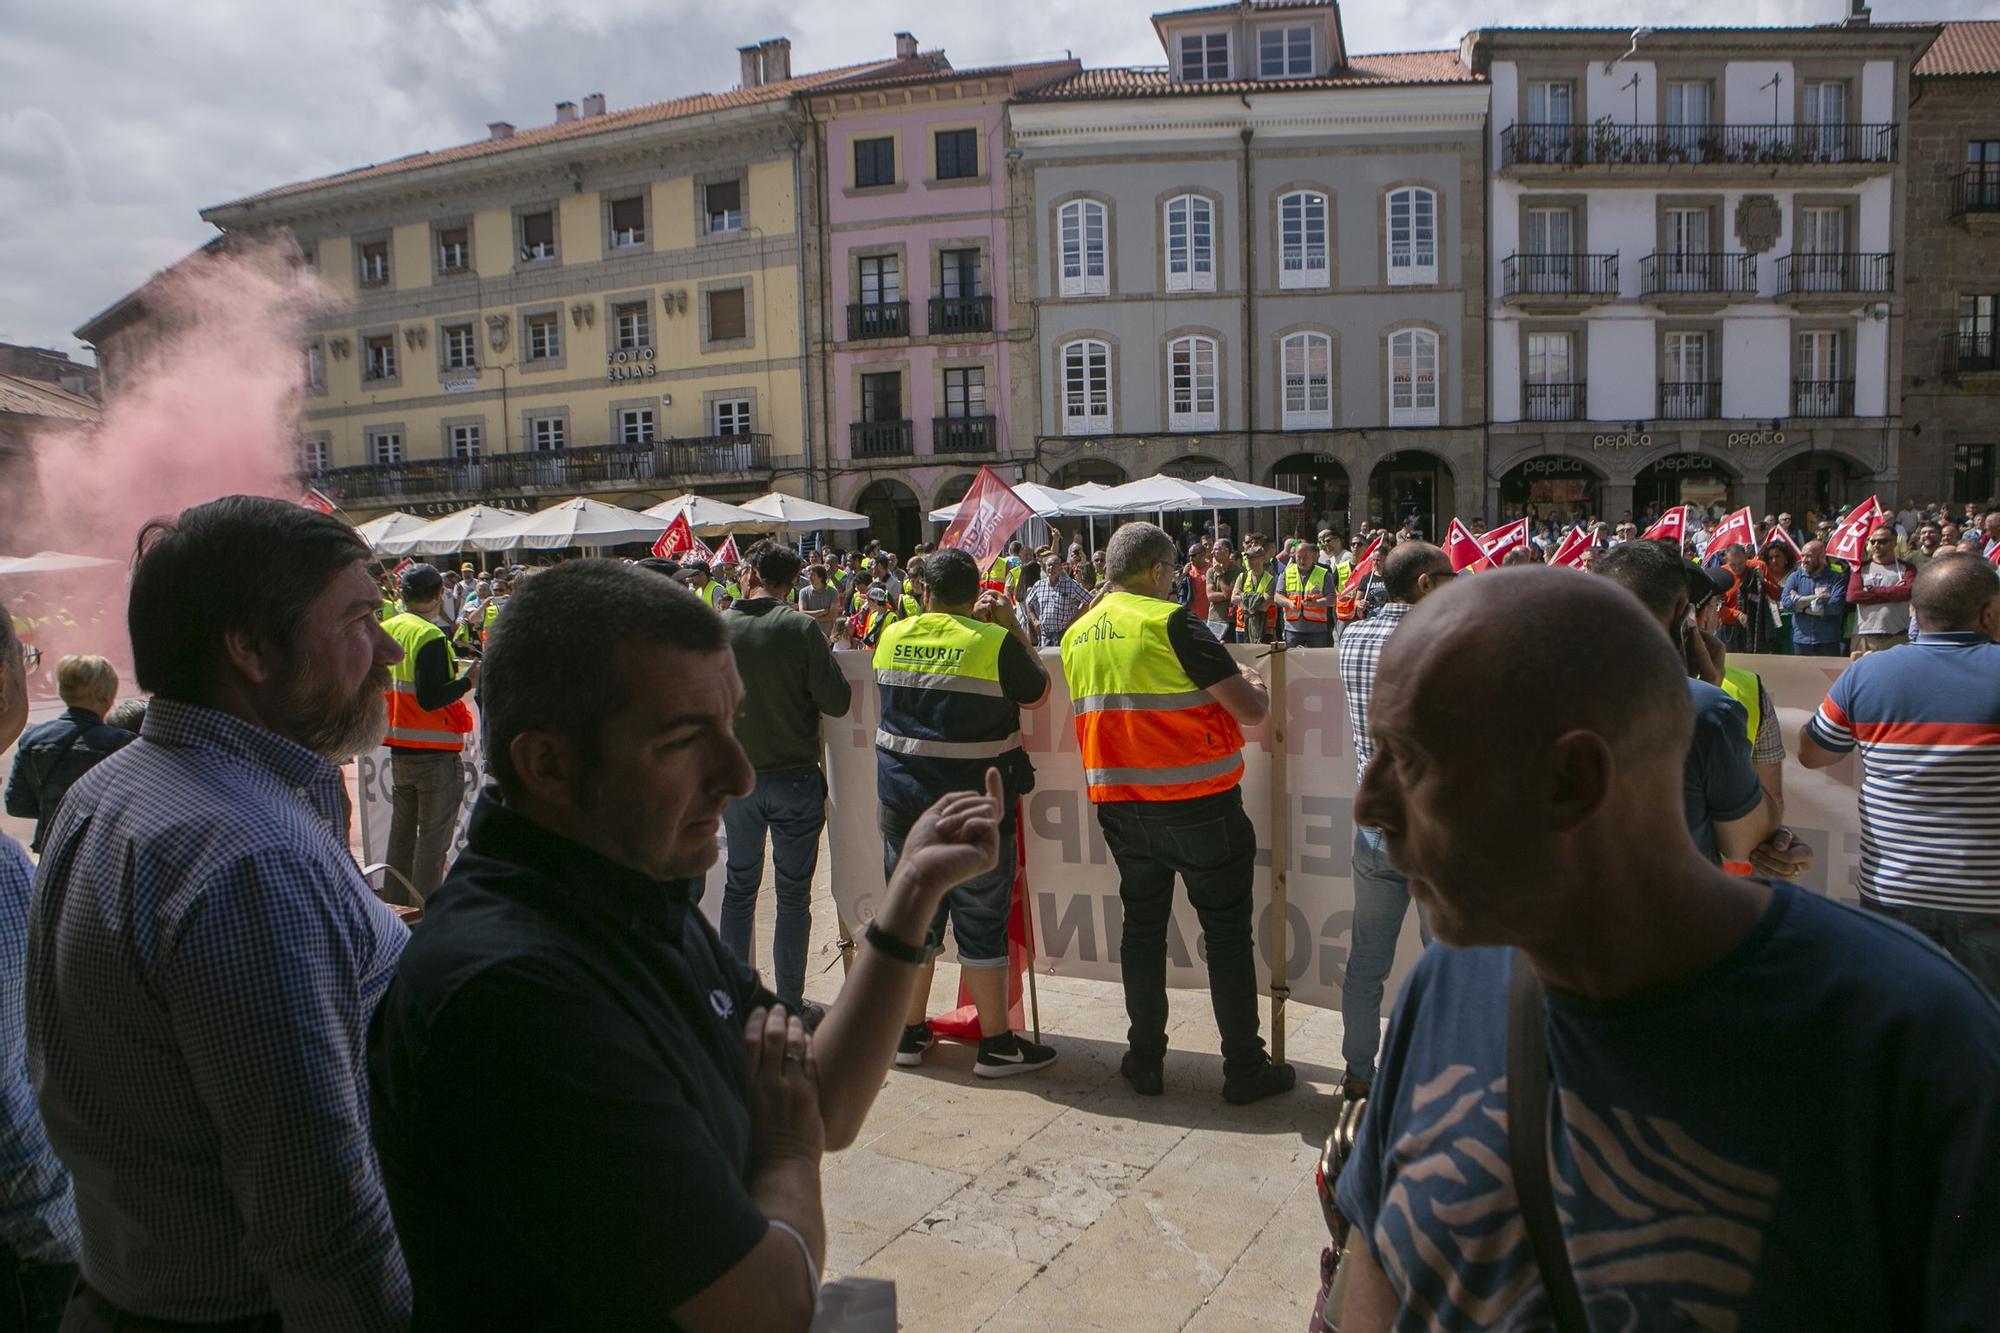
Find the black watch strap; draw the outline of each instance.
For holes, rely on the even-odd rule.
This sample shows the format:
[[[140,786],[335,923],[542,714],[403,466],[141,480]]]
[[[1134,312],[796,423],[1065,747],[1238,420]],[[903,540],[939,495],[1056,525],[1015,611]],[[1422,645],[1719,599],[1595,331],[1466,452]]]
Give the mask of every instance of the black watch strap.
[[[928,960],[929,955],[925,947],[912,945],[883,929],[876,920],[871,919],[866,927],[865,938],[870,945],[895,960],[920,966]]]

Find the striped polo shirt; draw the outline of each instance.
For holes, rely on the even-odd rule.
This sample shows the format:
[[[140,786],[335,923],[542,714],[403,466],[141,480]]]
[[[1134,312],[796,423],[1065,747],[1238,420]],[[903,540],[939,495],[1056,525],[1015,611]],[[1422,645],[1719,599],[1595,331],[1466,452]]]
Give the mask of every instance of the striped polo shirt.
[[[1860,798],[1862,833],[1858,887],[1864,898],[1889,906],[2000,914],[2000,645],[1972,632],[1925,633],[1920,642],[1861,658],[1845,670],[1806,727],[1809,735],[1824,748],[1843,753],[1859,746],[1864,774]]]

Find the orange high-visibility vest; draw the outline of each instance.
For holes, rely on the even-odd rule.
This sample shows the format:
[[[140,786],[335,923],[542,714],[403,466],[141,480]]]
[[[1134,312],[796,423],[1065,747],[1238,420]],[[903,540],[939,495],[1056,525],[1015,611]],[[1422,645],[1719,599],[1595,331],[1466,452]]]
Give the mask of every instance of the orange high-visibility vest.
[[[1298,566],[1295,562],[1287,566],[1284,583],[1284,591],[1287,596],[1295,599],[1303,593],[1317,593],[1324,597],[1326,580],[1326,566],[1315,564],[1310,575],[1301,581]],[[1302,620],[1308,623],[1325,624],[1329,621],[1326,603],[1322,601],[1301,607],[1295,602],[1286,608],[1286,618],[1295,623]]]
[[[447,751],[464,750],[464,736],[474,728],[470,710],[461,697],[439,710],[424,710],[417,702],[415,664],[418,651],[434,639],[446,642],[449,656],[449,642],[437,626],[418,615],[406,612],[383,621],[382,628],[405,650],[401,661],[391,668],[391,687],[387,693],[389,725],[385,743],[395,747]]]

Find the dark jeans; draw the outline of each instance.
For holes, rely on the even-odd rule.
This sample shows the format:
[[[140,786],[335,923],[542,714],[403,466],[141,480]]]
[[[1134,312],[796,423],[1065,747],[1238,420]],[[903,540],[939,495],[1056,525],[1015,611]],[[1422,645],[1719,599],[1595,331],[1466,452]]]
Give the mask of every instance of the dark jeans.
[[[57,1333],[66,1303],[77,1285],[77,1265],[24,1262],[9,1248],[0,1245],[0,1333]]]
[[[1257,1013],[1257,982],[1252,949],[1252,889],[1256,843],[1255,829],[1243,808],[1239,788],[1222,794],[1182,801],[1105,803],[1097,806],[1099,822],[1120,874],[1120,895],[1124,909],[1121,970],[1130,1027],[1127,1038],[1133,1055],[1143,1061],[1160,1062],[1167,1048],[1166,938],[1176,873],[1182,878],[1205,937],[1211,1005],[1220,1035],[1226,1077],[1251,1072],[1267,1059]]]
[[[1862,903],[1870,909],[1903,922],[1940,947],[1979,981],[1991,998],[2000,1004],[2000,914],[1977,913],[1925,908],[1889,907],[1864,898]]]
[[[1010,953],[1008,932],[1017,875],[1016,822],[1017,799],[1008,796],[1000,828],[995,868],[951,888],[937,908],[923,944],[930,959],[938,957],[948,919],[953,933],[961,970],[1002,969],[1008,966]],[[909,834],[924,812],[881,805],[878,814],[878,828],[884,840],[884,880],[894,875]]]
[[[755,967],[753,931],[768,831],[772,851],[776,912],[773,946],[774,992],[796,1011],[801,1001],[810,929],[810,893],[817,862],[820,836],[826,821],[826,782],[820,769],[815,766],[758,772],[753,792],[731,801],[723,813],[728,846],[720,932],[725,945],[749,966]]]
[[[1314,625],[1309,628],[1294,628],[1288,623],[1284,631],[1284,641],[1288,647],[1333,647],[1333,633],[1328,625]]]
[[[1801,656],[1828,657],[1843,657],[1847,655],[1845,645],[1840,639],[1819,643],[1802,642],[1795,639],[1793,643],[1793,654]]]
[[[282,1317],[274,1313],[212,1323],[183,1322],[139,1316],[125,1312],[83,1284],[78,1283],[62,1315],[59,1333],[283,1333]]]
[[[384,896],[397,905],[418,906],[437,888],[444,874],[445,862],[457,825],[464,789],[463,752],[399,748],[391,750],[392,816],[386,859],[391,866],[410,881],[416,900],[408,903],[403,886],[392,876],[385,881]]]

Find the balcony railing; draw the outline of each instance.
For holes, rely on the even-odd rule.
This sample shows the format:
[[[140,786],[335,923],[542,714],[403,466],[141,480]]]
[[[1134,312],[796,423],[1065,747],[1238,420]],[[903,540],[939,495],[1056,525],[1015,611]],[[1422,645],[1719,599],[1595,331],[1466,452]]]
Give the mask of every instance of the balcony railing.
[[[1889,293],[1894,287],[1894,256],[1888,253],[1795,253],[1776,260],[1777,293],[1784,295]]]
[[[1714,295],[1755,295],[1757,288],[1755,255],[1741,254],[1661,252],[1646,256],[1640,260],[1640,292],[1646,296],[1663,294]]]
[[[966,333],[990,331],[992,327],[992,297],[985,295],[954,297],[936,297],[929,299],[928,332],[933,335]]]
[[[1503,295],[1508,296],[1616,296],[1619,290],[1618,254],[1516,254],[1503,259]]]
[[[992,415],[950,416],[933,418],[933,451],[937,453],[988,453],[994,451],[998,420]]]
[[[1792,387],[1792,417],[1850,417],[1854,415],[1853,407],[1855,382],[1851,379],[1813,381],[1794,381]]]
[[[1587,397],[1584,382],[1563,383],[1531,382],[1523,385],[1524,420],[1533,421],[1572,421],[1582,418]]]
[[[1720,418],[1721,381],[1663,381],[1659,386],[1659,418],[1670,420],[1703,420]]]
[[[907,300],[887,302],[850,304],[847,308],[847,335],[849,340],[875,339],[908,336],[909,328]]]
[[[343,503],[431,496],[472,495],[487,496],[533,490],[577,492],[620,489],[768,469],[770,457],[769,434],[739,434],[489,455],[470,459],[434,459],[328,469],[312,483]]]
[[[1957,218],[1968,214],[2000,212],[2000,164],[1974,164],[1953,175],[1950,180],[1950,218]]]
[[[1849,164],[1887,164],[1897,160],[1898,130],[1893,123],[1722,125],[1616,124],[1603,120],[1588,124],[1515,124],[1501,131],[1501,168],[1519,165],[1576,166],[1711,166]]]
[[[913,453],[913,423],[909,420],[850,423],[851,456],[857,458],[906,456]]]
[[[2000,372],[2000,342],[1992,332],[1948,334],[1942,339],[1940,373],[1945,380],[1955,382],[1965,373]]]

